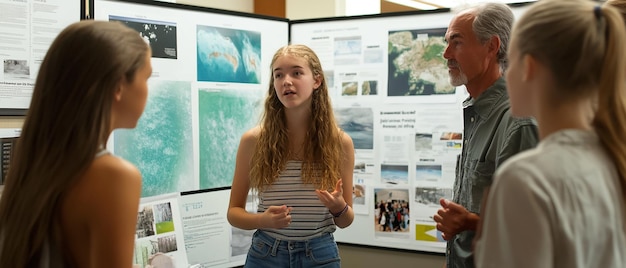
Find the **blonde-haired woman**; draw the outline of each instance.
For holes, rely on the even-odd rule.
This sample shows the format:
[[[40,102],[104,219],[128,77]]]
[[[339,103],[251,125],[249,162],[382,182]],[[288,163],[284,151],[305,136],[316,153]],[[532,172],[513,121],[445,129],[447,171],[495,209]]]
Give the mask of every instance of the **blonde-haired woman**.
[[[338,249],[332,234],[337,227],[344,228],[353,222],[352,200],[354,153],[352,139],[338,127],[334,118],[327,85],[319,59],[311,49],[303,45],[289,45],[278,49],[271,62],[271,77],[261,124],[243,134],[238,151],[227,219],[233,226],[243,229],[257,229],[244,267],[340,267]],[[250,188],[259,194],[258,213],[249,213],[244,209]]]
[[[50,47],[40,67],[30,105],[10,166],[0,204],[0,267],[131,267],[138,207],[141,187],[141,174],[132,164],[109,153],[105,148],[108,137],[115,128],[134,128],[144,109],[147,96],[147,79],[151,76],[150,49],[137,32],[118,23],[99,21],[82,21],[70,25],[59,34]]]
[[[509,68],[507,72],[507,82],[513,115],[532,116],[537,119],[541,141],[537,148],[513,157],[498,170],[484,209],[482,233],[476,244],[476,262],[478,267],[626,267],[624,220],[626,176],[626,81],[626,30],[621,15],[615,9],[585,0],[542,0],[532,5],[514,26],[509,54]]]

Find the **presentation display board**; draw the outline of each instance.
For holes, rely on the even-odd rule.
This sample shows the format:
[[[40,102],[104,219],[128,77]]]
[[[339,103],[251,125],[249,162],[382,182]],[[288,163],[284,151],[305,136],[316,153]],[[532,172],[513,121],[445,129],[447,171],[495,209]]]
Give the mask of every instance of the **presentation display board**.
[[[145,111],[134,130],[115,130],[108,147],[116,154],[137,165],[143,176],[142,197],[194,190],[230,187],[234,171],[236,153],[241,135],[257,123],[270,78],[270,61],[276,50],[288,43],[288,20],[227,11],[154,1],[122,1],[94,0],[93,13],[96,20],[119,21],[137,30],[152,48],[152,61],[153,73],[149,81],[149,95]]]
[[[70,24],[81,20],[84,16],[84,0],[69,0],[0,0],[0,58],[3,64],[0,74],[0,115],[25,115],[29,105],[38,71],[42,61],[49,47],[60,31]]]
[[[310,46],[319,56],[330,87],[336,116],[341,127],[352,137],[356,150],[353,191],[355,219],[350,227],[338,230],[335,235],[338,242],[370,246],[440,253],[445,253],[445,243],[432,218],[440,207],[439,198],[452,199],[457,157],[460,153],[463,139],[462,103],[468,96],[464,87],[450,86],[446,60],[442,57],[447,44],[444,37],[448,25],[454,14],[446,9],[440,10],[383,15],[290,21],[290,43],[300,43]],[[513,6],[515,15],[519,15],[525,9],[523,5]]]
[[[223,268],[240,266],[244,264],[246,255],[251,242],[254,230],[248,231],[232,227],[228,222],[226,216],[230,192],[230,188],[216,188],[214,189],[159,195],[143,198],[140,203],[136,233],[135,251],[133,265],[138,268],[153,267],[203,268],[208,267]]]

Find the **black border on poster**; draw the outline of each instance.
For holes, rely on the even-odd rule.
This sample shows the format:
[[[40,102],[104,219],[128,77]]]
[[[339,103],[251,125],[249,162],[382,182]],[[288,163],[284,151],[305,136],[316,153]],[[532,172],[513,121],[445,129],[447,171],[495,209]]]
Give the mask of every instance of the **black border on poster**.
[[[0,107],[0,116],[10,116],[12,117],[17,116],[24,116],[27,114],[28,108],[4,108]],[[93,1],[91,0],[78,0],[78,1],[80,5],[80,12],[79,16],[76,21],[80,21],[81,20],[86,19],[86,7],[87,1]]]
[[[224,186],[226,187],[211,188],[195,190],[187,191],[180,192],[181,197],[182,196],[196,194],[208,192],[221,191],[225,190],[229,190],[232,188],[229,186]]]
[[[325,22],[341,21],[350,20],[366,19],[375,18],[383,18],[401,16],[406,16],[419,15],[439,13],[444,13],[452,11],[450,8],[439,8],[441,9],[421,10],[394,12],[385,13],[348,16],[329,17],[295,20],[291,20],[290,24],[306,23]]]
[[[429,14],[444,13],[454,11],[449,8],[439,8],[441,9],[423,10],[407,11],[373,14],[350,16],[329,17],[308,19],[294,20],[289,20],[289,41],[291,41],[291,25],[296,24],[306,23],[327,22],[339,21],[350,20],[367,19],[374,18],[384,18],[400,16],[405,16],[420,15]],[[511,3],[507,4],[510,8],[522,7],[531,4],[535,2],[520,2],[518,3]]]
[[[0,116],[9,116],[13,117],[14,116],[25,116],[28,110],[28,109],[7,108],[6,108],[0,108]]]
[[[132,3],[141,4],[171,8],[190,10],[195,11],[200,11],[228,15],[251,18],[255,18],[262,19],[289,22],[289,19],[270,16],[244,12],[221,9],[207,7],[197,6],[187,4],[166,2],[159,0],[107,0],[105,1],[115,2]],[[94,2],[100,1],[98,0],[89,0],[89,14],[94,14]],[[90,15],[91,19],[94,16]]]

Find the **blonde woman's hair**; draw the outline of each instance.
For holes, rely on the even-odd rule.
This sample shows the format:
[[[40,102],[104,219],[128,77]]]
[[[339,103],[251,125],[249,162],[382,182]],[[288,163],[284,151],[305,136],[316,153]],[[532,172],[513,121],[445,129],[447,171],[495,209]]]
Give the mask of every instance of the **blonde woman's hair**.
[[[309,47],[302,45],[289,45],[279,49],[274,55],[270,65],[270,69],[279,57],[290,56],[306,60],[314,76],[321,81],[320,86],[312,93],[311,123],[306,135],[303,149],[304,155],[302,170],[303,182],[315,185],[318,189],[333,189],[340,176],[340,166],[342,159],[342,144],[341,133],[336,123],[332,108],[327,85],[319,58]],[[250,176],[250,184],[252,189],[261,191],[274,182],[285,167],[290,154],[284,107],[278,98],[274,86],[274,76],[272,71],[266,98],[264,112],[261,118],[261,132],[256,145],[256,149],[252,157]]]
[[[587,0],[542,0],[532,5],[514,26],[513,34],[514,46],[520,51],[516,56],[531,55],[544,64],[552,71],[559,86],[554,97],[563,98],[575,98],[582,97],[597,98],[597,110],[593,120],[593,124],[603,145],[615,163],[621,181],[622,191],[626,194],[626,135],[626,50],[626,30],[621,14],[611,6],[599,5]]]
[[[607,0],[605,3],[605,5],[611,6],[615,8],[621,13],[624,20],[626,21],[626,0]]]
[[[70,25],[60,33],[51,45],[40,67],[29,108],[21,133],[12,157],[0,203],[0,267],[38,267],[45,242],[56,249],[64,249],[60,223],[60,210],[67,190],[73,186],[93,161],[98,150],[103,149],[111,131],[111,109],[114,93],[123,79],[132,82],[138,69],[143,66],[150,50],[138,33],[118,22],[94,21],[82,21]],[[60,256],[68,262],[69,256]]]

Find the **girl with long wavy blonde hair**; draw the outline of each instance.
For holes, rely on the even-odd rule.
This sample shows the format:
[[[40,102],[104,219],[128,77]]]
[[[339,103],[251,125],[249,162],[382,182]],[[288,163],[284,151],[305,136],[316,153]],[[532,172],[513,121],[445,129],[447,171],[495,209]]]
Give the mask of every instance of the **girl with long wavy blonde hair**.
[[[238,151],[227,219],[235,227],[243,229],[258,229],[253,237],[253,242],[246,261],[246,267],[329,267],[339,267],[338,250],[332,234],[337,226],[343,229],[352,223],[354,216],[352,209],[352,178],[354,166],[354,150],[352,139],[338,127],[334,118],[327,85],[319,59],[311,49],[303,45],[289,45],[278,49],[271,62],[271,76],[261,124],[243,134]],[[246,211],[246,201],[250,190],[258,195],[259,203],[256,214]],[[299,251],[288,250],[287,246],[303,249]]]

